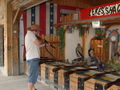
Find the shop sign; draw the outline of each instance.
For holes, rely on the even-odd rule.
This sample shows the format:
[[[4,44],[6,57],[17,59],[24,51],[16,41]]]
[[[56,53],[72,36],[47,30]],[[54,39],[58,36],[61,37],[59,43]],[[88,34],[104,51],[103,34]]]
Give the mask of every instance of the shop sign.
[[[98,6],[94,7],[81,10],[80,9],[81,16],[80,14],[80,19],[84,20],[85,19],[92,19],[96,18],[105,17],[113,16],[120,15],[120,1],[112,3],[111,3]]]

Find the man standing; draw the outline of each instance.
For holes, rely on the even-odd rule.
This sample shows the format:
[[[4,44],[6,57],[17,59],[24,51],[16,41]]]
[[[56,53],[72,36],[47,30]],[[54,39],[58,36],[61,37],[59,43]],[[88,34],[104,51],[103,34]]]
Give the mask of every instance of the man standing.
[[[41,42],[43,41],[38,40],[36,36],[37,35],[40,33],[37,31],[41,31],[39,30],[39,26],[35,24],[33,25],[32,26],[28,28],[27,33],[25,37],[25,41],[26,55],[26,59],[29,69],[28,85],[28,89],[31,90],[38,90],[34,88],[36,87],[34,86],[37,81],[38,76],[39,72],[39,67],[40,53],[40,47],[44,46],[45,45]]]

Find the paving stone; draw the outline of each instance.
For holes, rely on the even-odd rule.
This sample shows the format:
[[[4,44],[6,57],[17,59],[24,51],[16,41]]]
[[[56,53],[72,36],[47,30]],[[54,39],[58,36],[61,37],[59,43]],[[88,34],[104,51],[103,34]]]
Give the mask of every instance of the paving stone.
[[[8,77],[4,76],[0,76],[0,90],[28,90],[27,87],[27,76],[25,75],[21,75],[23,76],[10,76]],[[37,81],[36,88],[39,90],[54,90],[52,87],[48,86],[45,85],[45,84],[38,82]]]

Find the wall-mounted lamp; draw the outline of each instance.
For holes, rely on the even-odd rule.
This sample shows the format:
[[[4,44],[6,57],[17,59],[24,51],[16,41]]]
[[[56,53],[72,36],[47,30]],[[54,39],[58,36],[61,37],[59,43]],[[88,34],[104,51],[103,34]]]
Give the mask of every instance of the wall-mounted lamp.
[[[95,28],[100,28],[100,21],[92,21],[92,27]]]

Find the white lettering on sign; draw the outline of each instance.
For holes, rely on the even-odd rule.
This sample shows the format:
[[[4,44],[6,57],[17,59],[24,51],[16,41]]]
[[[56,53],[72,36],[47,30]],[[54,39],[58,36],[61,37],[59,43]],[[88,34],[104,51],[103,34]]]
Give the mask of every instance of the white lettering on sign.
[[[103,7],[100,7],[90,10],[90,14],[88,15],[93,16],[99,16],[108,15],[115,14],[119,12],[120,12],[120,2],[119,4],[111,5]]]

